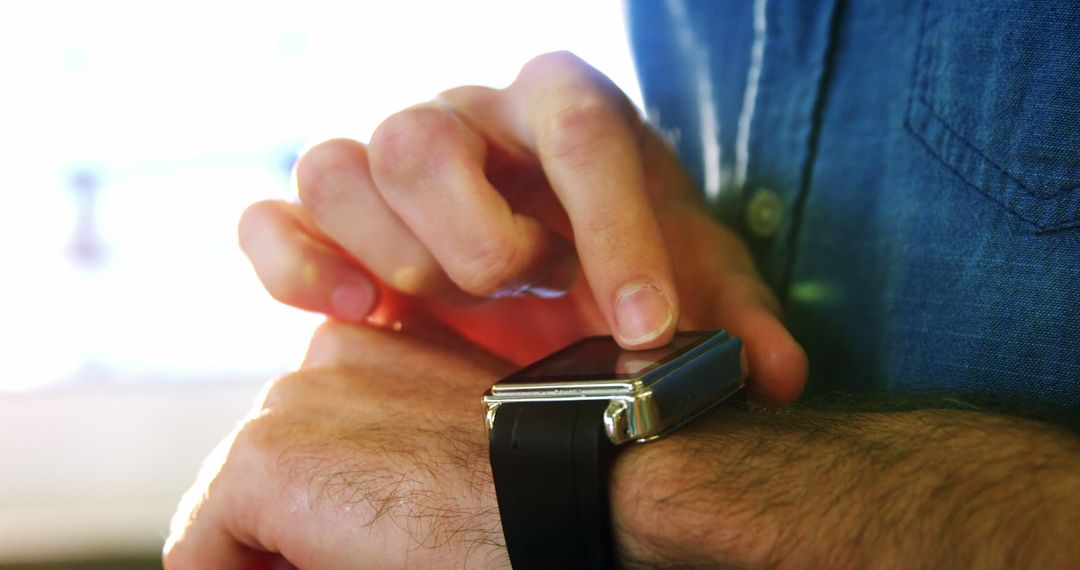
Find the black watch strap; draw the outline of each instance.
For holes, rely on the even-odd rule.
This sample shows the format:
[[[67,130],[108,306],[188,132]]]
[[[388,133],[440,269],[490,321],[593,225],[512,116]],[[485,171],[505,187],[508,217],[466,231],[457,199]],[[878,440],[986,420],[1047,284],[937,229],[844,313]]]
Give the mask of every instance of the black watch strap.
[[[604,429],[604,412],[608,404],[605,399],[566,402],[503,403],[497,411],[490,434],[489,452],[504,534],[512,566],[517,570],[558,568],[595,569],[613,567],[613,557],[608,490],[608,480],[615,450]]]

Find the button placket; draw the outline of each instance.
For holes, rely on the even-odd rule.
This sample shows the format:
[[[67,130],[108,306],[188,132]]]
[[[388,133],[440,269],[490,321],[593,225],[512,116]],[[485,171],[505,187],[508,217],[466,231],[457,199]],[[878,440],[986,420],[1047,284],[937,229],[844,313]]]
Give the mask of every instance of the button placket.
[[[817,132],[817,114],[824,95],[823,83],[827,80],[827,67],[837,10],[835,0],[808,2],[797,0],[768,0],[766,18],[766,35],[758,96],[750,127],[746,182],[742,192],[740,222],[763,277],[783,299],[792,252],[793,238],[798,231],[801,207],[809,190],[808,177],[812,172]]]

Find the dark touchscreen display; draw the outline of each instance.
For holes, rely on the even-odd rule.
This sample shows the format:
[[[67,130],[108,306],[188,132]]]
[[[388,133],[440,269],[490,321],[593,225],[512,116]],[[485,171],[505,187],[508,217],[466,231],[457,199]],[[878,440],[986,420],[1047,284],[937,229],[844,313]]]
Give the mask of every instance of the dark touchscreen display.
[[[610,337],[589,338],[570,346],[519,371],[503,381],[534,381],[538,379],[627,379],[637,377],[669,359],[710,333],[693,332],[676,334],[669,344],[659,348],[641,351],[625,351]]]

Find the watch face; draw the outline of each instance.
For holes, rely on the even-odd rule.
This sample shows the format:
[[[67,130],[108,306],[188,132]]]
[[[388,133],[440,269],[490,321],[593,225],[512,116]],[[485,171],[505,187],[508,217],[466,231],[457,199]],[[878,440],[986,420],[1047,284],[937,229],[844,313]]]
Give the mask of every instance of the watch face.
[[[500,384],[519,382],[533,383],[545,380],[619,380],[636,378],[659,366],[684,352],[701,340],[713,334],[706,332],[678,332],[669,344],[659,348],[641,351],[624,350],[610,337],[593,337],[584,339],[524,368],[502,380]]]

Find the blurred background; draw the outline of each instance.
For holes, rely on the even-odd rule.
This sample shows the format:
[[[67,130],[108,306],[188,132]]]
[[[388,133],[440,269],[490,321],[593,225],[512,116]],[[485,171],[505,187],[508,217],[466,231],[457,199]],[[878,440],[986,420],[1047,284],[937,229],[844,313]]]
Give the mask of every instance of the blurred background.
[[[548,1],[540,3],[497,1],[417,2],[4,2],[0,8],[0,231],[0,568],[154,568],[175,503],[193,479],[202,458],[242,417],[263,382],[295,366],[319,317],[276,305],[262,289],[236,245],[235,224],[245,205],[262,198],[293,198],[292,165],[305,147],[339,135],[366,140],[383,117],[460,84],[507,85],[525,61],[544,51],[570,49],[606,73],[639,102],[619,1]]]

